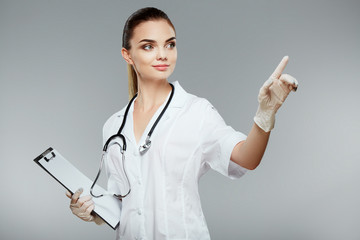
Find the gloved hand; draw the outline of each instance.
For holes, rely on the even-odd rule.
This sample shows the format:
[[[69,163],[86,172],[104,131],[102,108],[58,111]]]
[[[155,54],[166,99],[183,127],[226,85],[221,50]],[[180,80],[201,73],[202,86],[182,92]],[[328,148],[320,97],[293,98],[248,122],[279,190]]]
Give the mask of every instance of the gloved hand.
[[[274,127],[275,119],[275,115],[277,111],[285,100],[288,95],[291,91],[296,91],[298,86],[297,80],[293,77],[287,74],[282,74],[283,71],[288,63],[289,57],[285,56],[275,70],[268,80],[264,83],[259,92],[258,98],[259,104],[258,109],[254,118],[255,123],[262,129],[266,132],[271,131]]]
[[[95,217],[91,214],[91,213],[95,206],[91,196],[88,196],[90,195],[80,197],[81,193],[83,192],[83,188],[79,188],[72,196],[68,190],[66,194],[71,200],[70,204],[70,208],[72,212],[72,213],[81,219],[88,222],[93,221]]]

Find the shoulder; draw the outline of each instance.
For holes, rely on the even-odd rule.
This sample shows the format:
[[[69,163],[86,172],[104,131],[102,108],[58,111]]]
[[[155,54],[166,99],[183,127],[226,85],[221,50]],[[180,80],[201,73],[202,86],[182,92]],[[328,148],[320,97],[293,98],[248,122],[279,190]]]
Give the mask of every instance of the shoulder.
[[[180,107],[184,107],[184,110],[189,111],[195,111],[198,113],[203,113],[208,109],[214,109],[214,108],[210,102],[206,99],[202,97],[199,97],[193,94],[187,92],[182,88],[178,82],[174,82],[175,88],[175,100],[173,105],[176,107],[176,106]]]
[[[119,111],[116,112],[109,117],[106,121],[103,126],[103,134],[104,138],[105,138],[113,132],[114,127],[118,125],[118,123],[122,121],[123,117],[126,107],[126,105],[124,108]]]
[[[187,116],[193,121],[194,121],[194,119],[199,122],[201,126],[205,124],[217,124],[225,122],[217,110],[209,100],[205,98],[196,96],[196,95],[188,93],[186,93],[187,97],[185,98],[187,99],[184,105],[184,109],[183,114]]]
[[[194,95],[192,95],[192,96],[189,100],[188,108],[199,113],[203,113],[204,114],[211,109],[215,109],[211,103],[206,99],[201,97],[198,97]]]

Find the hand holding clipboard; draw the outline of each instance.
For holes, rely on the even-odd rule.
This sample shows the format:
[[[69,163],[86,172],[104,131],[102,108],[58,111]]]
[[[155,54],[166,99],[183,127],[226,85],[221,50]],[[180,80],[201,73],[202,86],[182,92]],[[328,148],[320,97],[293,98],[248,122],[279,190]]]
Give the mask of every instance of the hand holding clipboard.
[[[74,199],[74,203],[76,197],[82,193],[75,193],[80,187],[83,188],[83,195],[90,195],[90,188],[93,182],[81,172],[68,161],[58,152],[54,148],[49,148],[33,160],[63,186],[73,195]],[[120,222],[121,208],[121,201],[115,198],[109,193],[98,185],[95,184],[94,191],[104,193],[104,196],[100,198],[95,198],[91,200],[94,202],[94,209],[89,209],[95,213],[105,222],[115,230],[118,226]]]

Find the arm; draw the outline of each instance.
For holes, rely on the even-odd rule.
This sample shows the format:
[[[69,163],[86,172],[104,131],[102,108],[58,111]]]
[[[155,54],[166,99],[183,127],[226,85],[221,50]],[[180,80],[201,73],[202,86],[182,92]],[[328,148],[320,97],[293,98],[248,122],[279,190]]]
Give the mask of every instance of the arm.
[[[272,128],[273,129],[275,121],[275,115],[277,111],[283,103],[291,91],[296,91],[298,84],[295,78],[287,74],[282,74],[282,73],[288,62],[288,57],[285,56],[273,73],[260,89],[258,97],[259,105],[257,112],[254,118],[255,123],[252,128],[246,140],[239,143],[233,149],[231,156],[231,160],[241,166],[251,170],[255,169],[259,164],[265,151]]]
[[[255,123],[252,128],[245,141],[239,142],[234,148],[231,154],[231,160],[241,166],[250,170],[255,169],[259,164],[265,151],[268,141],[271,132],[265,132],[258,126]]]

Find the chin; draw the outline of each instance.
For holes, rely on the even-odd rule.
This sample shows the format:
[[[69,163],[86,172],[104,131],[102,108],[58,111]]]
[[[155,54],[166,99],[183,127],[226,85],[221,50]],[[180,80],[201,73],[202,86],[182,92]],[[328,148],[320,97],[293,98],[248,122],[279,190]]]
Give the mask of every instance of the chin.
[[[149,78],[156,79],[166,79],[170,77],[172,73],[172,72],[165,71],[157,74],[155,74]]]

